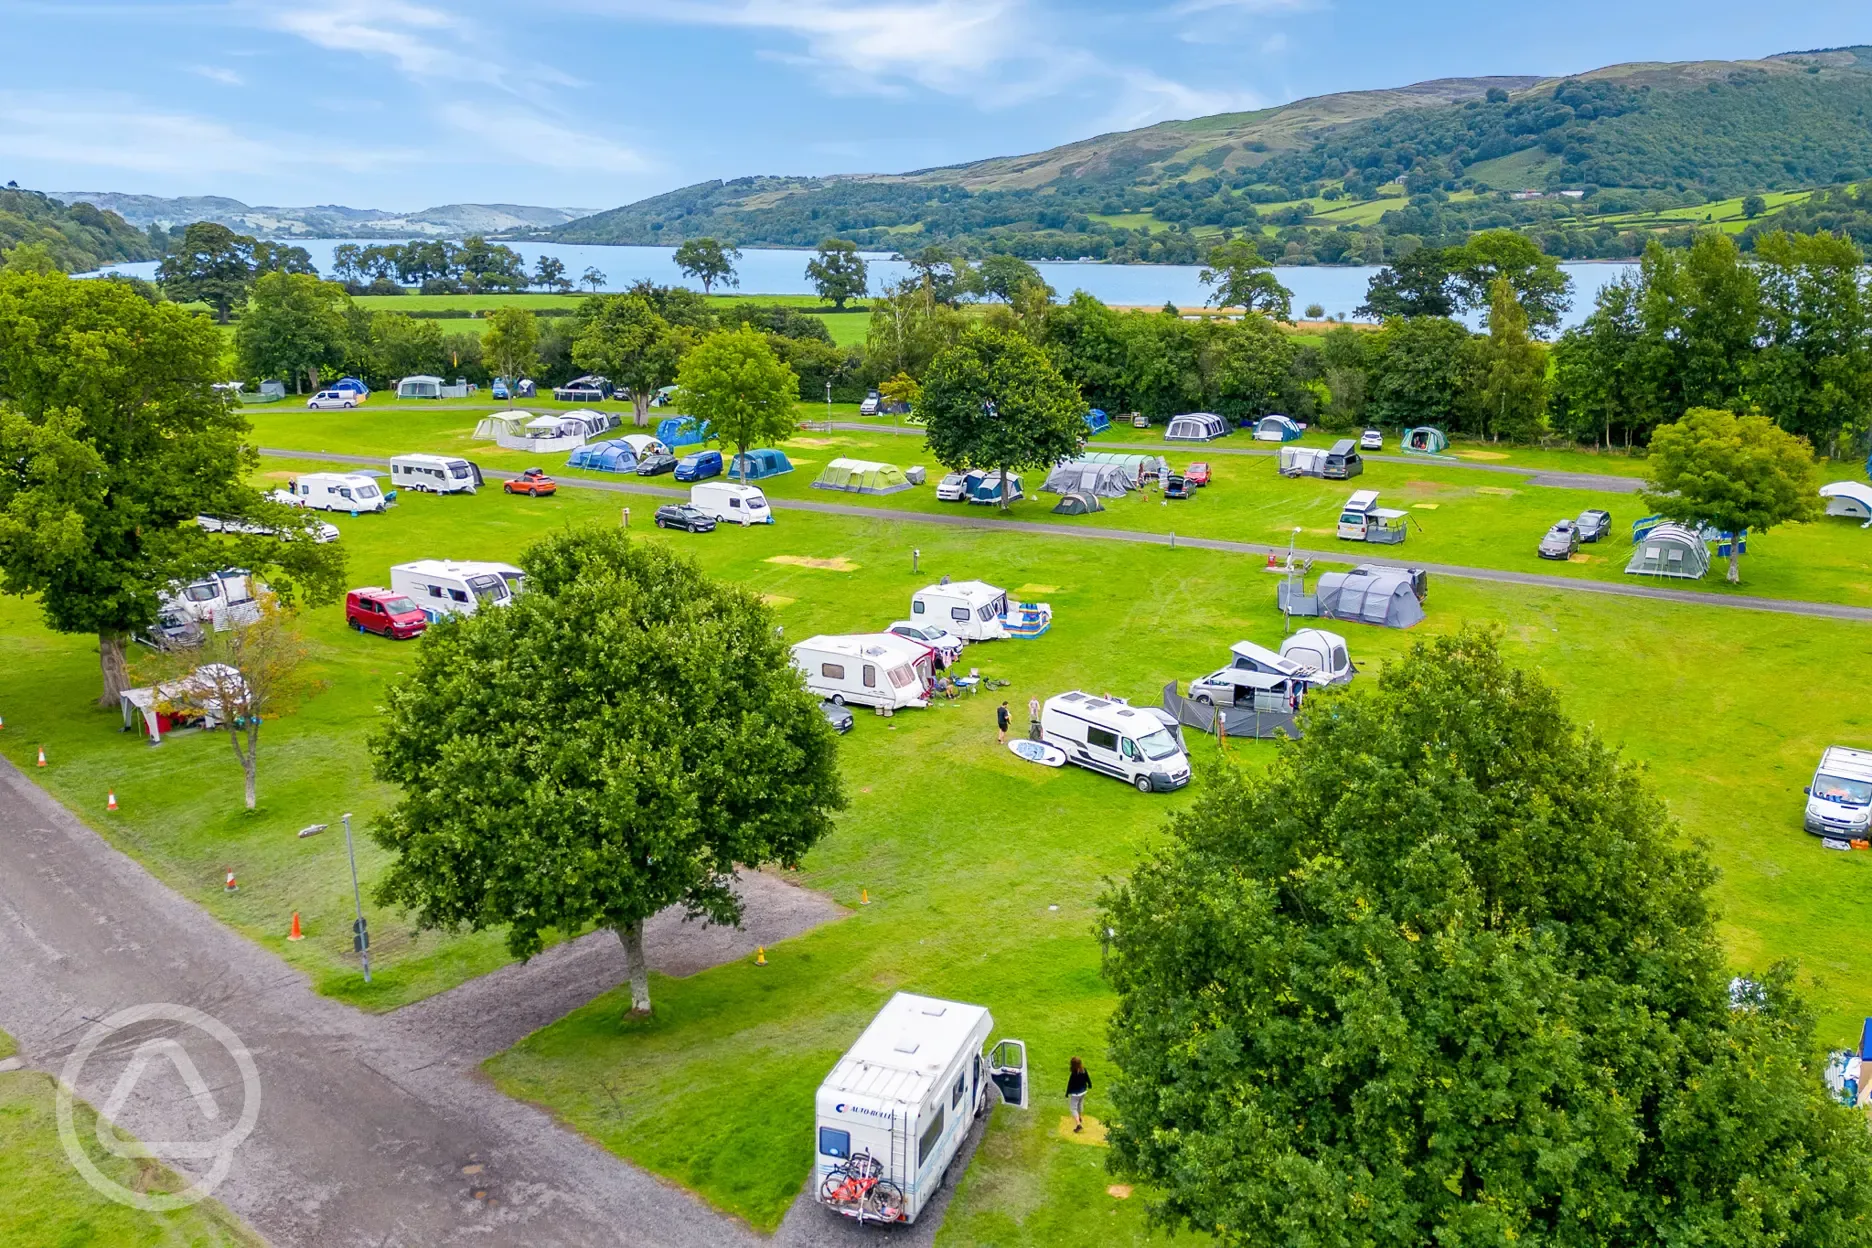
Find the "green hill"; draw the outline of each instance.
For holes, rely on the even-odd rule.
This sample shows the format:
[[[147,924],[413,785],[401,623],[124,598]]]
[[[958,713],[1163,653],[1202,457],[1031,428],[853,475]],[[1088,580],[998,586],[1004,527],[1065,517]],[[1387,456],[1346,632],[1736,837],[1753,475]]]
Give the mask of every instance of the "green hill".
[[[113,212],[103,211],[88,203],[63,204],[40,193],[9,187],[0,189],[0,255],[25,242],[45,246],[58,266],[68,272],[85,272],[113,263],[157,259],[160,254],[147,235]]]
[[[969,253],[1006,252],[1032,259],[1085,256],[1114,260],[1188,261],[1223,235],[1257,237],[1265,253],[1286,262],[1372,262],[1423,242],[1454,243],[1476,229],[1511,227],[1530,233],[1553,253],[1576,259],[1634,255],[1656,233],[1679,238],[1703,223],[1693,209],[1732,197],[1850,183],[1872,173],[1872,47],[1789,53],[1754,61],[1622,64],[1556,80],[1518,77],[1446,79],[1398,89],[1328,95],[1255,112],[1220,115],[1098,136],[1042,152],[893,175],[746,178],[698,184],[559,226],[545,236],[568,242],[669,244],[706,234],[749,245],[809,247],[834,234],[877,249],[909,251],[935,242]]]

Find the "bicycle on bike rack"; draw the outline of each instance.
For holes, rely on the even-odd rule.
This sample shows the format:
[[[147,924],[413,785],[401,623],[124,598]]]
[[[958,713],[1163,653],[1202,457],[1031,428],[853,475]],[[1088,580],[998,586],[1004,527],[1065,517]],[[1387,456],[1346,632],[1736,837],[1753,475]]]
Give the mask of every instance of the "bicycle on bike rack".
[[[894,1182],[884,1177],[882,1164],[866,1152],[858,1152],[828,1173],[821,1185],[820,1200],[842,1214],[861,1222],[895,1222],[903,1220],[905,1205],[903,1193]]]

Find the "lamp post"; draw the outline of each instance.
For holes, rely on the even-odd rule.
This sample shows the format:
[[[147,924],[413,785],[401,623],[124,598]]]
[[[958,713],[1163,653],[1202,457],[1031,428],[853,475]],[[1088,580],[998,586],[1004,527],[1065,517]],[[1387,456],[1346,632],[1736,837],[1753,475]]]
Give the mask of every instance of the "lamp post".
[[[831,434],[833,425],[832,404],[832,383],[829,379],[825,384],[827,413],[826,426],[826,432]]]
[[[360,888],[351,828],[351,814],[347,812],[341,816],[345,832],[345,840],[354,892],[355,921],[354,926],[354,948],[360,955],[364,979],[367,985],[371,983],[369,955],[369,939],[367,923],[362,913]],[[302,839],[317,835],[327,830],[329,825],[321,823],[308,826],[297,834]]]
[[[1294,572],[1297,537],[1303,530],[1297,525],[1290,536],[1290,547],[1287,562],[1287,593],[1284,597],[1282,605],[1283,621],[1283,636],[1289,635],[1290,623],[1292,599],[1297,590]]]

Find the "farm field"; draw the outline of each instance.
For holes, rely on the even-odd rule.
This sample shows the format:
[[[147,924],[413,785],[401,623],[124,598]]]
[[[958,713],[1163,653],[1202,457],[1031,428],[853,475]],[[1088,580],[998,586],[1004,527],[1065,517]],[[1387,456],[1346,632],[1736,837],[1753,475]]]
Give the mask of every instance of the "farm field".
[[[1066,1059],[1077,1052],[1103,1073],[1101,1028],[1112,1001],[1100,978],[1093,916],[1103,879],[1122,875],[1220,766],[1263,767],[1272,744],[1193,742],[1197,784],[1179,795],[1151,798],[1086,772],[1036,769],[994,745],[991,694],[884,719],[863,715],[841,750],[852,807],[804,864],[798,880],[854,908],[854,917],[768,950],[770,966],[731,965],[684,980],[657,978],[655,1020],[626,1026],[618,999],[604,996],[488,1063],[489,1075],[508,1093],[542,1104],[589,1137],[762,1227],[778,1222],[809,1166],[804,1118],[813,1086],[882,1000],[900,987],[986,1003],[1003,1033],[1030,1041],[1039,1097],[1031,1112],[1001,1109],[948,1217],[944,1244],[1047,1244],[1099,1220],[1101,1243],[1145,1243],[1141,1201],[1108,1197],[1102,1151],[1057,1136]],[[1872,957],[1861,942],[1872,856],[1830,853],[1800,830],[1800,789],[1824,745],[1865,740],[1872,718],[1851,680],[1818,679],[1864,649],[1862,625],[1434,579],[1424,634],[1479,620],[1502,627],[1510,653],[1556,682],[1573,712],[1647,764],[1688,835],[1704,840],[1724,872],[1718,895],[1738,969],[1800,959],[1829,1039],[1847,1040],[1872,995]],[[53,764],[34,778],[173,887],[308,974],[320,991],[377,1010],[421,998],[507,961],[498,935],[413,937],[393,916],[372,910],[378,984],[364,990],[348,942],[348,887],[340,838],[295,839],[297,828],[351,809],[362,833],[391,796],[368,778],[363,745],[384,680],[406,667],[413,647],[346,632],[335,606],[316,609],[306,623],[321,688],[263,737],[258,814],[240,811],[239,772],[224,740],[185,733],[152,750],[95,708],[96,658],[87,639],[44,632],[30,603],[0,600],[0,659],[18,676],[0,698],[0,748],[20,766],[44,743]],[[1055,605],[1056,625],[1044,638],[974,647],[964,661],[1001,680],[1017,718],[1028,697],[1079,687],[1140,699],[1220,665],[1232,640],[1279,638],[1272,580],[1248,557],[953,530],[881,508],[877,519],[786,512],[774,527],[666,537],[718,574],[765,594],[788,637],[883,626],[898,616],[912,590],[943,575],[982,577]],[[617,522],[617,496],[570,492],[536,503],[487,491],[474,497],[409,496],[387,517],[338,518],[355,585],[382,581],[390,563],[424,555],[512,559],[530,539],[568,522]],[[1367,674],[1408,645],[1411,635],[1341,625]],[[366,886],[383,868],[381,852],[359,837]],[[303,912],[308,940],[284,942],[291,911]],[[239,870],[241,893],[221,892],[223,870]],[[265,472],[283,476],[298,465],[268,460]],[[1087,1109],[1105,1117],[1102,1082]],[[123,809],[103,810],[111,786]]]

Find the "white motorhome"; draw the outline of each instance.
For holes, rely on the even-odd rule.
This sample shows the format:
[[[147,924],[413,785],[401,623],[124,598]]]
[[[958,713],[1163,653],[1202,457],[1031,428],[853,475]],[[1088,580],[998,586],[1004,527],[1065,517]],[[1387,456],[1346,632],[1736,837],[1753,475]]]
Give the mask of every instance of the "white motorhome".
[[[1804,827],[1808,832],[1842,840],[1867,839],[1872,829],[1872,752],[1833,745],[1825,751],[1811,783],[1805,790],[1808,798],[1804,818]]]
[[[384,512],[389,502],[372,477],[361,473],[337,473],[319,472],[300,475],[293,481],[291,493],[295,505],[317,509],[353,512]]]
[[[720,482],[709,482],[692,485],[690,495],[690,504],[721,523],[747,524],[775,522],[774,514],[763,492],[758,487]]]
[[[391,569],[391,589],[414,600],[432,623],[451,615],[470,615],[483,605],[507,606],[524,587],[524,574],[514,565],[486,562],[462,562],[430,559],[395,565]]]
[[[980,581],[970,580],[933,585],[913,594],[911,608],[912,622],[939,626],[966,641],[1003,639],[1008,636],[1005,624],[1009,598],[1004,590]]]
[[[934,680],[934,656],[930,646],[890,633],[852,635],[818,635],[792,646],[793,661],[811,692],[838,705],[852,703],[891,710],[927,707]]]
[[[394,456],[391,460],[391,482],[395,487],[433,493],[449,493],[462,492],[473,494],[483,483],[483,475],[478,465],[460,458],[420,453]]]
[[[1049,698],[1042,707],[1042,739],[1065,752],[1069,762],[1125,781],[1145,793],[1174,791],[1187,785],[1191,777],[1190,763],[1178,739],[1154,713],[1076,690]]]
[[[985,1007],[900,992],[893,996],[821,1084],[815,1098],[815,1194],[820,1203],[862,1222],[913,1222],[940,1187],[975,1118],[990,1106],[989,1087],[997,1087],[1004,1102],[1022,1110],[1031,1103],[1026,1047],[1021,1040],[1003,1039],[988,1047],[995,1023]]]

